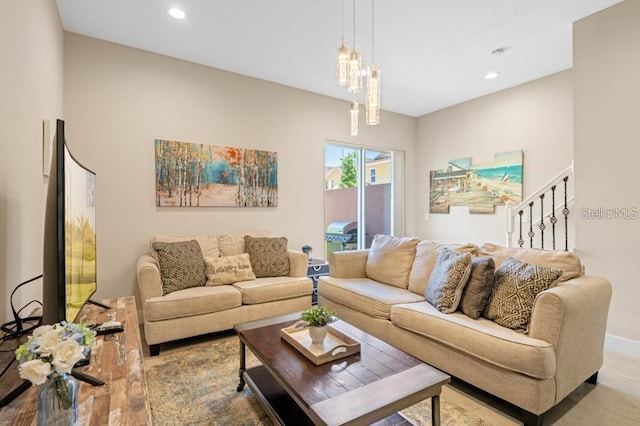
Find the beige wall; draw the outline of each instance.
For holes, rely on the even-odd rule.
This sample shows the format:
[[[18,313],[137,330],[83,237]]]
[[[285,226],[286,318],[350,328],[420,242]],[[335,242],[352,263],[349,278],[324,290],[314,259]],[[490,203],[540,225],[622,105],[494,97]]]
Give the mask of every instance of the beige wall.
[[[607,277],[613,284],[613,297],[608,324],[609,342],[623,348],[634,348],[636,356],[640,353],[640,329],[637,324],[640,317],[640,276],[635,267],[640,257],[640,218],[586,219],[589,210],[598,216],[598,209],[640,209],[640,196],[638,170],[640,149],[640,1],[628,0],[576,23],[574,29],[575,145],[576,194],[579,211],[585,212],[576,225],[576,233],[578,253],[584,261],[590,273]]]
[[[28,1],[10,0],[0,16],[0,46],[4,64],[0,69],[0,196],[0,320],[9,319],[8,295],[16,284],[42,272],[42,235],[46,179],[41,176],[41,120],[61,117],[64,107],[69,145],[75,156],[98,173],[99,298],[133,293],[135,261],[151,235],[232,232],[263,228],[289,237],[292,248],[307,244],[323,247],[323,197],[323,144],[325,139],[407,151],[406,234],[447,241],[504,241],[504,218],[500,207],[495,215],[469,215],[465,207],[453,207],[450,215],[424,215],[428,210],[428,171],[442,167],[449,159],[470,156],[477,163],[491,161],[494,152],[524,149],[525,195],[576,158],[578,208],[640,208],[640,192],[627,189],[637,181],[634,161],[638,156],[638,125],[640,20],[640,3],[627,1],[577,23],[574,34],[575,65],[573,69],[415,119],[385,112],[382,125],[363,129],[357,139],[348,136],[348,103],[314,94],[68,33],[63,34],[54,0]],[[153,140],[157,138],[272,150],[279,152],[280,206],[274,209],[158,209],[154,202]],[[609,277],[615,288],[609,323],[610,342],[638,350],[640,332],[634,325],[639,313],[640,286],[630,266],[639,256],[636,240],[639,220],[580,220],[576,226],[578,254],[584,259],[588,272]],[[41,294],[39,286],[33,286],[15,300],[18,307]]]
[[[331,98],[70,33],[65,33],[64,103],[68,146],[78,159],[97,173],[98,298],[134,293],[136,258],[146,251],[149,238],[157,234],[188,235],[198,233],[225,233],[262,229],[288,237],[290,246],[299,249],[304,243],[319,248],[324,246],[323,194],[324,190],[324,140],[360,143],[371,147],[406,151],[409,159],[414,158],[415,118],[384,112],[381,124],[373,128],[362,127],[357,138],[349,137],[348,113],[349,103]],[[277,151],[279,164],[279,206],[275,208],[156,208],[155,203],[154,142],[155,138]],[[413,233],[415,207],[410,196],[407,208],[407,233]],[[407,176],[413,176],[413,163],[407,163]],[[414,193],[413,182],[408,178],[408,193]]]
[[[0,15],[0,55],[2,62],[0,71],[0,323],[11,318],[9,296],[17,284],[42,273],[42,254],[46,181],[42,172],[42,119],[54,120],[63,114],[63,32],[54,0],[25,1],[21,0],[9,0],[2,3],[3,9]],[[18,310],[31,300],[41,298],[41,280],[24,287],[16,293],[15,305]]]
[[[505,240],[506,222],[504,206],[496,207],[495,214],[470,214],[467,207],[450,207],[450,214],[429,214],[429,171],[446,168],[448,161],[453,159],[471,157],[474,164],[491,163],[495,153],[517,150],[524,150],[523,181],[523,192],[526,196],[537,189],[562,170],[571,164],[573,156],[573,98],[571,70],[568,70],[503,91],[489,95],[429,114],[418,119],[418,128],[416,170],[417,227],[419,236],[439,241],[483,243],[489,241],[504,244]]]

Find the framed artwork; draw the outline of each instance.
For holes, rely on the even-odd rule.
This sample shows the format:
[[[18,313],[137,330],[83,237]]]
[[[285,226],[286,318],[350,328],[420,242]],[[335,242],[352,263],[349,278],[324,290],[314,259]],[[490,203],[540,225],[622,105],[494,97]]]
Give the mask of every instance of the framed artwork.
[[[473,165],[470,158],[466,158],[449,161],[447,169],[430,171],[430,213],[449,213],[449,206],[469,206],[469,213],[494,214],[495,205],[503,205],[508,202],[516,204],[522,201],[523,164],[523,150],[495,154],[493,162],[489,164]]]
[[[156,198],[156,206],[195,207],[219,206],[236,207],[277,207],[278,199],[277,156],[276,152],[163,140],[155,140]]]

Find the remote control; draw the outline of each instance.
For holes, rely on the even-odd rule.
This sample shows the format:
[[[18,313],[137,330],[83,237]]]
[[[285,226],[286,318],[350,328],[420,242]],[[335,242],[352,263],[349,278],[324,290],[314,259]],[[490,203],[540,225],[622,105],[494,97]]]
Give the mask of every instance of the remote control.
[[[120,322],[116,321],[109,321],[101,324],[95,328],[96,334],[101,335],[115,333],[124,331],[124,328]]]

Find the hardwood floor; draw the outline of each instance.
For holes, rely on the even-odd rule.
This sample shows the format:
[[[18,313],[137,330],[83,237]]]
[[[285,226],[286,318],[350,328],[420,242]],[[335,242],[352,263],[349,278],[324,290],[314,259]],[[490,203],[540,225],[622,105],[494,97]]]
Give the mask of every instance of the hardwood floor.
[[[640,425],[640,359],[634,359],[611,352],[605,352],[604,364],[598,375],[598,385],[584,383],[546,414],[545,425],[571,426],[575,425],[584,426],[623,426]],[[521,425],[520,410],[470,386],[459,382],[453,382],[443,388],[441,398],[459,406],[481,418],[492,425],[499,426]]]

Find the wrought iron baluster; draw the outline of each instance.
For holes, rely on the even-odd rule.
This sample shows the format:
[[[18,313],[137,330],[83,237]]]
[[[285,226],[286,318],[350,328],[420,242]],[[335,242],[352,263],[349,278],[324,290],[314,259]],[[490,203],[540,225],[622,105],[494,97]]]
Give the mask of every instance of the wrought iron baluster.
[[[545,195],[544,193],[540,195],[540,223],[538,226],[540,230],[541,244],[541,249],[544,249],[544,231],[546,227],[544,223],[544,206],[543,202]]]
[[[552,225],[552,247],[554,251],[556,248],[555,227],[556,222],[557,224],[557,218],[555,214],[555,195],[556,185],[551,186],[552,200],[552,213],[550,219],[550,221]]]
[[[519,247],[522,247],[524,243],[522,229],[522,217],[524,212],[525,211],[521,210],[518,212],[519,216],[519,237],[518,241]]]
[[[533,231],[533,203],[532,201],[529,205],[529,224],[530,222],[528,235],[530,239],[530,248],[533,248],[533,236],[534,238],[535,234]]]
[[[564,215],[565,225],[565,251],[568,251],[568,216],[570,212],[568,208],[567,197],[567,182],[569,178],[569,176],[567,176],[563,178],[564,184],[564,207],[562,211],[563,215]]]

